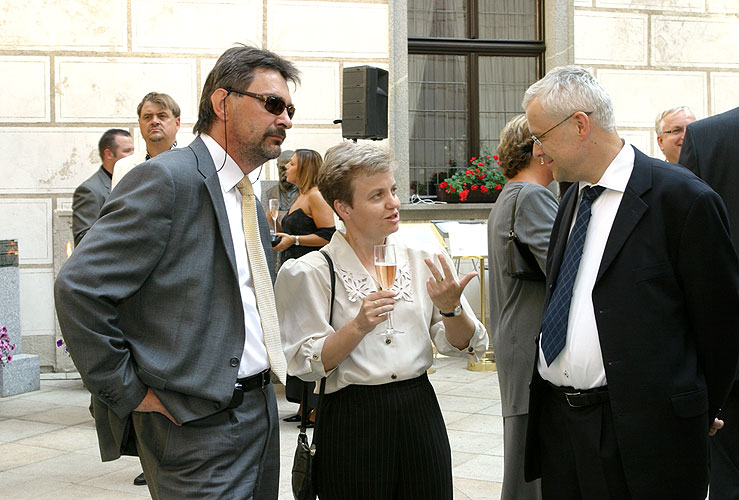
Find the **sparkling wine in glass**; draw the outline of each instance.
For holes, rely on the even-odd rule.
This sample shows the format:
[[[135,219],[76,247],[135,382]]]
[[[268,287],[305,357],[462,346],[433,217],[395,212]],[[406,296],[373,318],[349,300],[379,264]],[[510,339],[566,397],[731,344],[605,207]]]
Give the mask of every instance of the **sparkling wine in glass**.
[[[374,245],[374,261],[378,284],[381,290],[391,290],[395,279],[397,265],[394,245]],[[395,330],[393,326],[391,312],[386,312],[387,320],[387,326],[385,331],[380,333],[385,335],[389,340],[394,335],[403,331]]]
[[[273,220],[273,224],[272,235],[274,236],[277,228],[276,224],[279,212],[279,199],[270,199],[268,203],[269,203],[269,210],[270,216]]]

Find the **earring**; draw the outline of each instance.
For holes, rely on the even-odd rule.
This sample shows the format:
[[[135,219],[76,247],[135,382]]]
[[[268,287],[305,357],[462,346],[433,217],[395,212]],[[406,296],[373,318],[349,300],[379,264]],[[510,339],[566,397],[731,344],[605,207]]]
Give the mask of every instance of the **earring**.
[[[540,165],[544,165],[544,162],[543,157],[539,157],[539,161]]]

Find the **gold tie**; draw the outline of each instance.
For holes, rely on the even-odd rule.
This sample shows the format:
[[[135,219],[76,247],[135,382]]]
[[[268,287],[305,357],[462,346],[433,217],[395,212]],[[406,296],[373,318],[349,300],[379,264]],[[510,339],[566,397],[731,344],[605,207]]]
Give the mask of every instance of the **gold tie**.
[[[257,302],[257,306],[268,356],[272,372],[276,374],[282,383],[286,384],[286,362],[282,348],[272,284],[263,247],[260,240],[255,198],[251,183],[245,175],[236,186],[242,195],[242,222],[248,256]]]

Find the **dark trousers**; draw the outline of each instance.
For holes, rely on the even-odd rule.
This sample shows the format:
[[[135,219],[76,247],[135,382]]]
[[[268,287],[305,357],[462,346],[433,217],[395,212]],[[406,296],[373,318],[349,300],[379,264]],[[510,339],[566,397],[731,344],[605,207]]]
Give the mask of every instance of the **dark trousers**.
[[[436,396],[426,374],[415,379],[375,386],[353,385],[331,394],[326,394],[321,403],[316,441],[316,478],[320,500],[451,500],[453,496],[451,468],[451,453],[445,426]]]
[[[560,398],[552,388],[542,387],[539,427],[539,436],[541,444],[541,480],[542,496],[544,500],[628,500],[630,497],[616,440],[610,403],[606,402],[582,408],[573,408]]]
[[[714,436],[710,438],[711,467],[710,474],[709,500],[739,500],[739,383],[735,382],[734,386],[719,416],[725,421],[725,426]]]
[[[139,454],[151,496],[154,500],[217,499],[240,500],[277,500],[279,487],[279,440],[276,400],[272,384],[260,389],[253,389],[245,393],[243,403],[235,408],[221,411],[204,418],[177,426],[160,413],[133,413],[133,422]]]

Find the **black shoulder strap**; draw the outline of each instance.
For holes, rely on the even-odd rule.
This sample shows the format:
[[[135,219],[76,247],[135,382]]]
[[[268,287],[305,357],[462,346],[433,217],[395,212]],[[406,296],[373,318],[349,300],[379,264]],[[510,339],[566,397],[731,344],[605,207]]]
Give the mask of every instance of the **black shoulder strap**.
[[[517,199],[522,189],[521,187],[516,193],[513,204],[512,208],[511,223],[509,233],[509,237],[513,237],[515,234],[514,228],[515,222],[515,216],[517,203]]]
[[[331,258],[328,253],[323,250],[319,250],[324,256],[328,264],[331,283],[331,289],[329,309],[329,324],[332,323],[335,294],[335,276],[333,263]],[[304,410],[307,408],[308,392],[307,385],[303,383],[302,404],[303,409],[301,416],[300,433],[304,434],[309,416],[310,412]],[[326,378],[324,376],[321,380],[319,392],[318,405],[316,409],[316,416],[314,426],[314,437],[317,429],[319,420],[320,404],[325,391]]]

